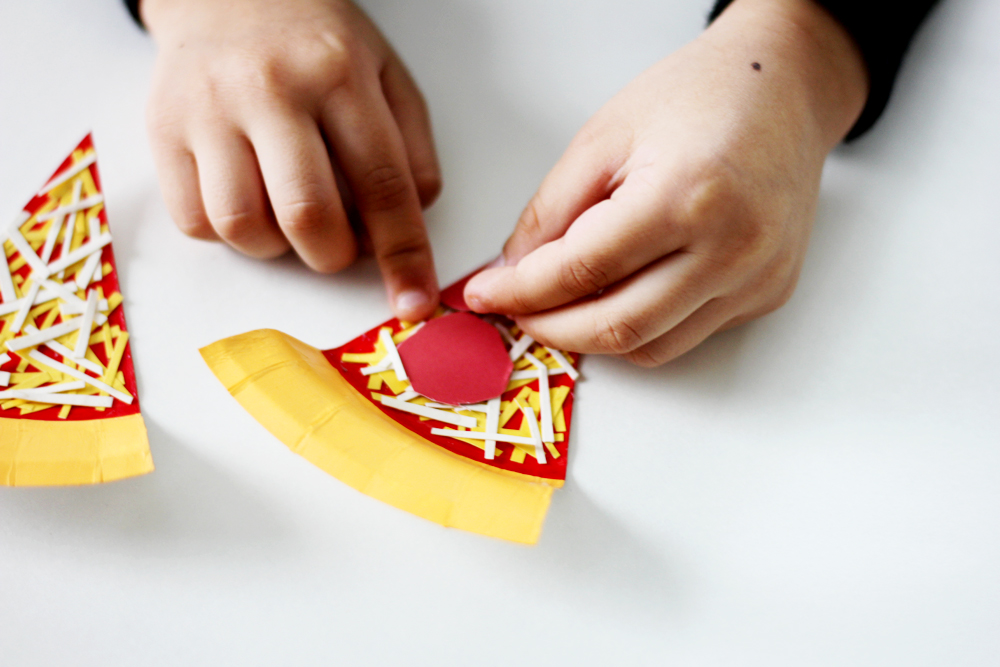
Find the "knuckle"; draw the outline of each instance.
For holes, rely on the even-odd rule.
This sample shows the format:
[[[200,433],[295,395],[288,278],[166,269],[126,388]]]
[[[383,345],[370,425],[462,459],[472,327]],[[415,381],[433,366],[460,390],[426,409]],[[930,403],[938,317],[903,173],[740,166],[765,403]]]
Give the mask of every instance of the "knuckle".
[[[345,83],[350,79],[353,70],[352,64],[359,56],[355,43],[341,36],[329,31],[324,31],[319,34],[317,39],[304,41],[300,46],[299,60],[303,63],[305,71],[312,72],[314,76],[318,77],[329,86],[337,86]]]
[[[784,283],[767,306],[763,314],[767,314],[775,311],[787,304],[791,299],[795,291],[797,282],[797,278],[793,278],[785,283]]]
[[[409,199],[411,194],[410,185],[405,173],[395,165],[383,165],[370,170],[362,180],[359,196],[363,208],[372,211],[386,211],[396,209],[405,205]]]
[[[145,119],[147,131],[154,140],[154,145],[159,143],[158,138],[163,137],[179,125],[179,119],[171,106],[158,100],[151,99],[145,110]]]
[[[255,217],[250,211],[231,211],[216,215],[211,218],[211,224],[219,235],[229,243],[240,244],[249,240],[254,236]]]
[[[275,209],[275,214],[281,226],[287,233],[297,236],[316,236],[324,230],[329,220],[329,207],[317,199],[302,199],[282,204]]]
[[[599,323],[595,337],[597,345],[602,352],[621,355],[625,355],[636,350],[643,344],[643,337],[637,328],[621,316],[609,316]]]
[[[755,318],[774,312],[788,303],[791,299],[796,289],[801,269],[801,264],[789,258],[770,269],[756,279],[752,285],[754,293],[765,295],[763,299],[757,302],[762,304],[755,312]]]
[[[225,89],[234,88],[241,93],[249,93],[256,99],[292,91],[314,95],[316,89],[331,90],[347,83],[354,73],[354,60],[349,43],[330,33],[322,32],[303,39],[282,43],[280,51],[272,45],[264,44],[255,49],[242,50],[222,59],[211,68],[207,91],[213,97]]]
[[[543,213],[544,205],[540,195],[536,194],[529,201],[522,212],[517,225],[516,233],[530,238],[534,238],[541,235],[543,228]]]
[[[357,257],[357,244],[344,244],[333,249],[332,251],[310,259],[308,262],[309,267],[319,273],[327,274],[336,273],[346,268],[352,264]]]
[[[610,273],[593,260],[574,258],[566,262],[563,270],[559,272],[559,283],[562,290],[576,298],[591,294],[607,286],[610,282]]]
[[[669,216],[678,224],[688,229],[698,230],[700,234],[711,240],[719,253],[731,261],[759,258],[770,254],[773,250],[780,224],[775,224],[775,217],[763,211],[746,186],[737,170],[721,160],[705,168],[684,188],[680,196],[674,197]],[[773,201],[767,208],[772,209]]]
[[[571,140],[569,149],[578,151],[582,154],[589,154],[600,151],[609,143],[608,136],[616,127],[620,130],[620,124],[607,124],[600,111],[598,114],[584,125]]]
[[[643,346],[623,356],[630,364],[644,368],[655,368],[665,363],[669,359],[668,355],[663,353],[659,350],[655,351],[648,346]]]
[[[396,239],[380,247],[377,253],[377,257],[382,263],[395,266],[411,266],[425,261],[430,252],[429,240],[422,236],[413,235]]]
[[[187,236],[201,239],[213,237],[212,226],[206,217],[200,213],[181,213],[174,217],[175,223],[179,230]]]
[[[722,241],[725,248],[732,254],[738,257],[757,258],[767,253],[771,247],[772,235],[768,221],[750,211],[742,215],[736,216],[730,219],[725,235]]]
[[[440,194],[443,186],[442,177],[439,171],[435,169],[417,170],[413,176],[419,195],[422,206],[427,206],[434,202]]]
[[[537,310],[533,305],[530,300],[521,289],[514,289],[509,292],[507,300],[508,302],[506,310],[513,314],[524,314],[531,313]]]

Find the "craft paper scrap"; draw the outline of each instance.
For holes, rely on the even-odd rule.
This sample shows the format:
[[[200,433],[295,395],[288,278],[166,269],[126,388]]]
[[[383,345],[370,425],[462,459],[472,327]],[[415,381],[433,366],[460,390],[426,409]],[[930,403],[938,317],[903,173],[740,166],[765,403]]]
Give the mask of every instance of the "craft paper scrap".
[[[262,329],[219,341],[201,350],[206,363],[227,389],[251,415],[291,449],[335,477],[370,496],[440,524],[530,545],[538,541],[553,490],[564,485],[578,355],[560,351],[556,356],[502,318],[454,312],[444,306],[426,323],[408,323],[393,319],[338,348],[321,351],[280,332]],[[447,403],[441,397],[462,400],[471,396],[471,404]]]
[[[502,338],[494,327],[470,313],[460,312],[433,319],[399,346],[399,356],[415,391],[432,400],[454,405],[479,403],[501,395],[507,386],[513,367]]]
[[[153,470],[146,429],[140,413],[135,376],[111,239],[92,138],[88,134],[11,224],[1,231],[5,258],[0,264],[0,458],[0,485],[15,486],[79,485],[105,482],[148,473]]]

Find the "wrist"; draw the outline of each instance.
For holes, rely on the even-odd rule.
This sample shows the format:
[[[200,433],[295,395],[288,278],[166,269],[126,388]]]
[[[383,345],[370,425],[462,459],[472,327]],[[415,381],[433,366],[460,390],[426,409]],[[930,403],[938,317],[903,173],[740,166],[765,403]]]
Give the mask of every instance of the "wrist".
[[[193,27],[200,26],[211,20],[210,18],[221,2],[217,0],[139,0],[139,12],[143,23],[149,32],[158,42],[167,37],[181,31],[189,31]],[[238,11],[234,8],[232,12],[223,12],[233,16],[238,15]]]
[[[860,50],[846,29],[824,8],[814,0],[735,0],[711,27],[731,48],[733,39],[742,47],[738,50],[763,68],[769,66],[783,95],[797,100],[801,109],[814,126],[817,138],[828,151],[841,141],[859,117],[867,99],[869,85],[867,69]]]

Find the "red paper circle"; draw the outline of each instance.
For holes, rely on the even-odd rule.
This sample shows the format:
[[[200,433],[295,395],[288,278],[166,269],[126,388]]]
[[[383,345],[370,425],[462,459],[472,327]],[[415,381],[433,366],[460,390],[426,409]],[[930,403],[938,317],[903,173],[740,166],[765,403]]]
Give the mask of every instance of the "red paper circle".
[[[493,326],[468,313],[453,313],[427,322],[422,328],[398,346],[401,361],[415,391],[435,401],[452,405],[476,403],[499,397],[505,390],[514,366],[498,332]]]

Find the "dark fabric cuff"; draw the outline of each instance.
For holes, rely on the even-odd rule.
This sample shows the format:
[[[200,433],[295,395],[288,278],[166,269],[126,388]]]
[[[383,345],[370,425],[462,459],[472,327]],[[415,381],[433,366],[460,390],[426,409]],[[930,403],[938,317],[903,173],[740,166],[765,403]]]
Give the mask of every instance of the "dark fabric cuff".
[[[126,6],[133,19],[138,24],[140,28],[145,29],[139,10],[140,0],[124,0]]]
[[[850,141],[867,132],[882,114],[889,100],[894,83],[906,51],[915,33],[938,0],[815,0],[835,17],[846,29],[858,45],[868,68],[870,83],[870,90],[866,104],[857,122],[846,136],[845,141]],[[709,18],[711,23],[733,0],[717,0]]]

